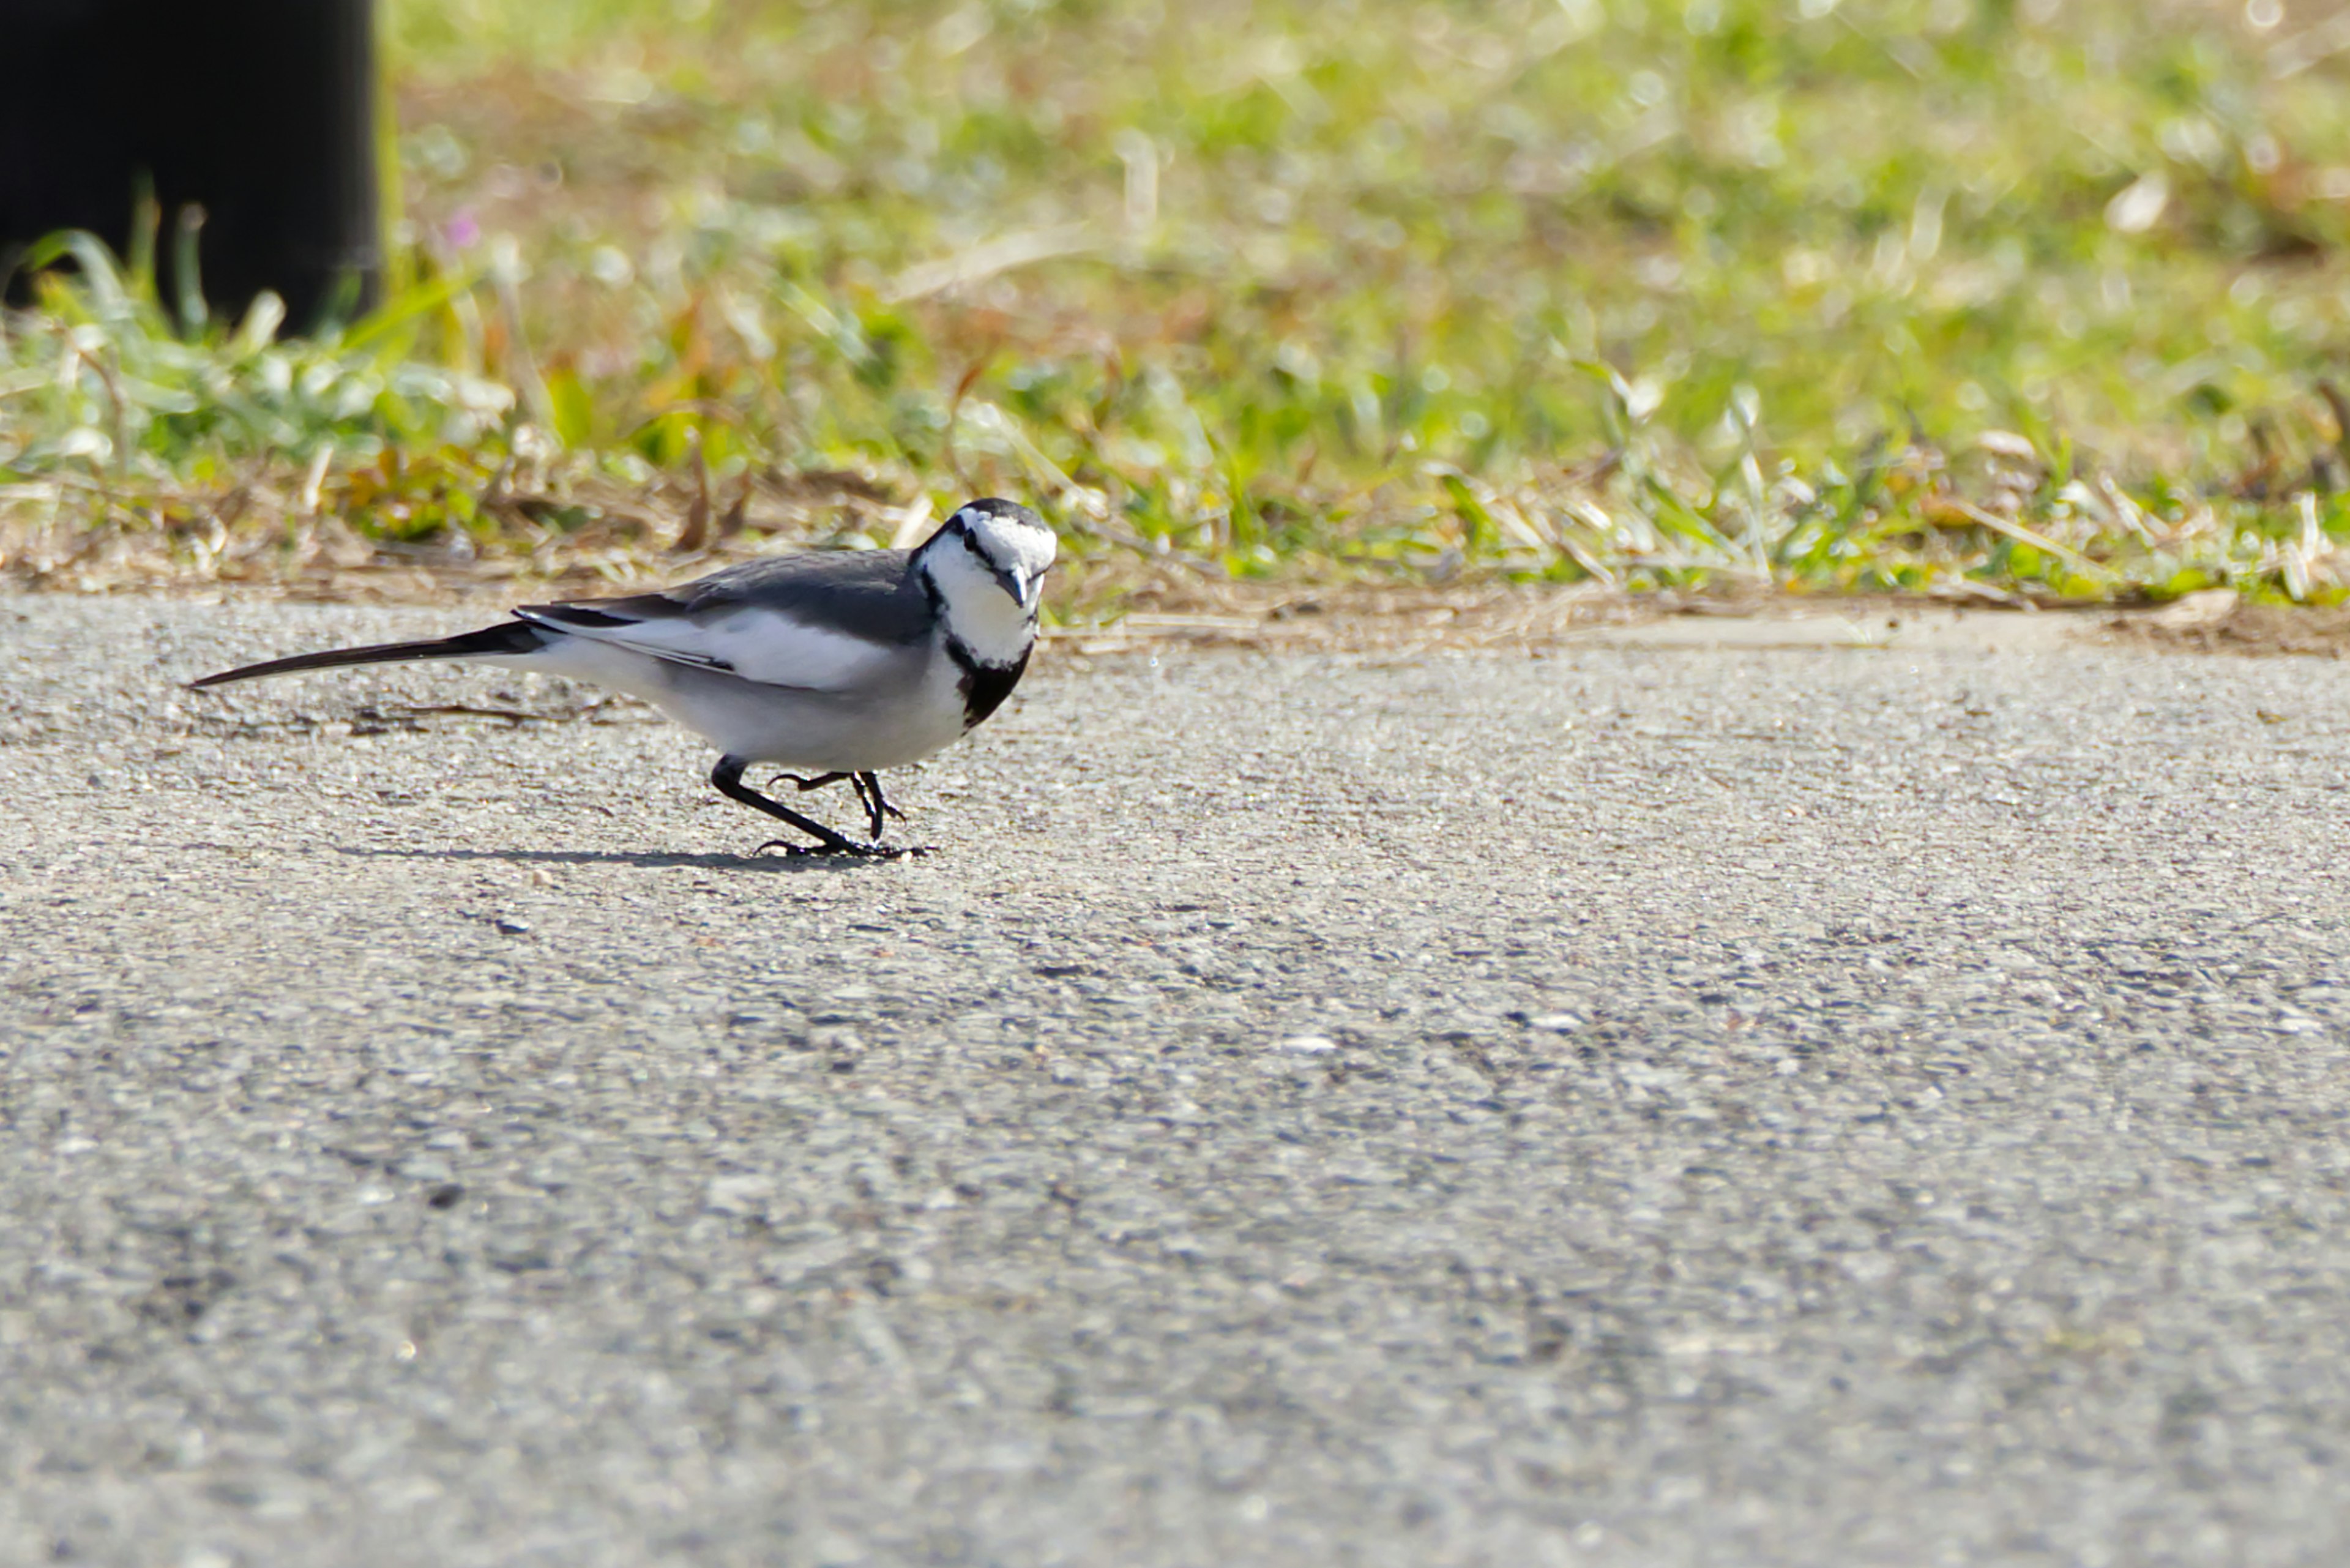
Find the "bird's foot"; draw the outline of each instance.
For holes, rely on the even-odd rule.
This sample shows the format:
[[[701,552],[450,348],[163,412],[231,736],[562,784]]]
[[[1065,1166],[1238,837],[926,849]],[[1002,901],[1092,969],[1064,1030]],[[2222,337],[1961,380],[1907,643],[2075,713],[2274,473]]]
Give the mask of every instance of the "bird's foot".
[[[868,859],[892,859],[919,857],[933,853],[929,846],[889,846],[878,843],[860,843],[845,839],[837,843],[806,843],[795,841],[775,840],[762,844],[753,852],[755,857],[770,850],[780,850],[788,857],[838,856]]]
[[[887,818],[904,820],[905,814],[886,799],[878,774],[869,771],[852,774],[850,777],[858,799],[866,810],[870,836],[877,844],[881,838]]]

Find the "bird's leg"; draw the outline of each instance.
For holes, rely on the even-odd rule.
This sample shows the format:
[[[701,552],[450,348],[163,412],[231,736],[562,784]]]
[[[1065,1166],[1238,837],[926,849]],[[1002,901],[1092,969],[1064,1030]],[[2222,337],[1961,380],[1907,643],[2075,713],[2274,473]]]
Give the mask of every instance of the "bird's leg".
[[[722,757],[710,775],[712,785],[729,798],[779,819],[817,840],[813,846],[777,840],[760,846],[760,851],[779,846],[793,854],[845,854],[862,857],[896,857],[909,851],[857,842],[745,785],[741,779],[748,761],[732,753]]]
[[[787,773],[778,774],[769,781],[769,788],[773,789],[776,784],[787,780],[793,783],[800,793],[806,793],[854,776],[850,773],[835,771],[819,774],[812,777]]]
[[[868,771],[851,774],[852,782],[861,802],[866,807],[873,838],[878,842],[882,836],[884,815],[904,821],[906,814],[887,801],[878,774]]]
[[[879,813],[872,805],[868,789],[866,774],[858,773],[852,775],[852,785],[860,805],[866,812],[868,822],[868,831],[873,840],[878,843],[881,836],[882,820]]]

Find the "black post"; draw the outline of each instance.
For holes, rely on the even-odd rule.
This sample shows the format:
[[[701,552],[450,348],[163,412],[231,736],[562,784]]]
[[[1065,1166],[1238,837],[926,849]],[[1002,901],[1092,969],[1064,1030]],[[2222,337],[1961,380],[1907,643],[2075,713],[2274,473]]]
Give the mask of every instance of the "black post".
[[[215,312],[235,317],[265,287],[283,296],[293,327],[307,329],[338,305],[352,311],[376,302],[381,285],[372,0],[0,0],[0,268],[10,265],[26,244],[59,228],[92,229],[122,254],[130,237],[135,194],[148,181],[162,210],[158,259],[165,301],[177,298],[172,237],[183,206],[202,207],[201,267],[203,292]]]

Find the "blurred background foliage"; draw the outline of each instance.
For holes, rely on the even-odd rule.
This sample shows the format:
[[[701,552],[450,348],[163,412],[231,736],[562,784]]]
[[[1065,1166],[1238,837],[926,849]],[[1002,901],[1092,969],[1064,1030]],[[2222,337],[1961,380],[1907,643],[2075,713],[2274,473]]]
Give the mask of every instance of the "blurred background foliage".
[[[2350,22],[2303,0],[386,0],[400,195],[393,298],[377,316],[310,340],[276,340],[274,320],[207,321],[201,301],[157,301],[139,254],[59,275],[0,350],[0,545],[18,577],[92,584],[130,572],[296,578],[390,559],[480,573],[629,576],[784,538],[889,544],[977,492],[1035,498],[1106,592],[1149,577],[1510,575],[1650,587],[1904,589],[2012,601],[2162,597],[2220,584],[2293,599],[2340,597],[2336,541],[2350,542],[2350,410],[2335,389],[2350,338]]]

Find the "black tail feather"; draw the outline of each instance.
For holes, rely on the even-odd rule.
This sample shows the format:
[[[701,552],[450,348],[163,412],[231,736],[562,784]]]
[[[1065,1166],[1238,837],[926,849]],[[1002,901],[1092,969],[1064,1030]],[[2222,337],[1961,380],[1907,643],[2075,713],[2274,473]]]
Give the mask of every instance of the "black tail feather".
[[[255,664],[209,675],[188,683],[193,689],[314,670],[369,664],[490,657],[527,653],[546,646],[549,638],[525,622],[515,621],[443,639],[326,650]]]

